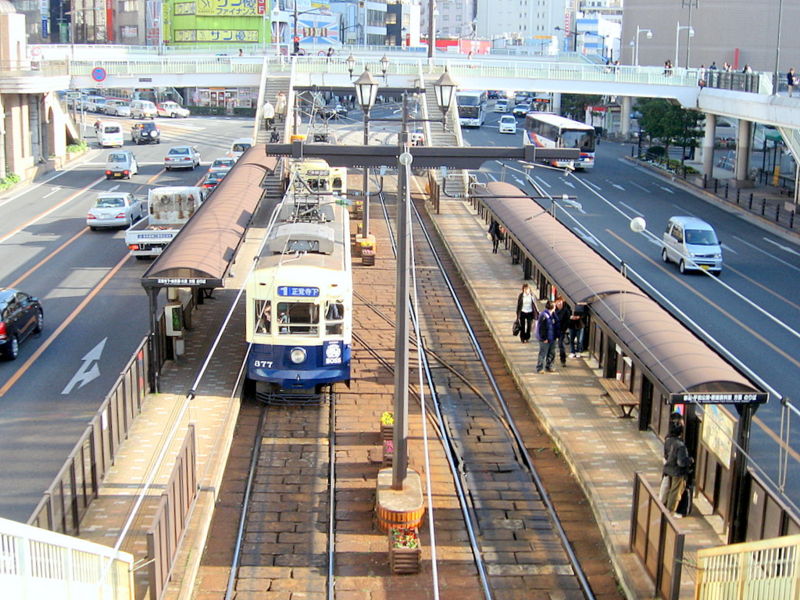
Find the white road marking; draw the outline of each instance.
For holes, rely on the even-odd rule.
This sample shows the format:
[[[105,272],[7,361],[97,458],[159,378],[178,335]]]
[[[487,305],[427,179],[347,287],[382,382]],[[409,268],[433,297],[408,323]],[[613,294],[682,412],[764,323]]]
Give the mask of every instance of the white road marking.
[[[568,181],[564,181],[563,183],[569,187],[573,189],[575,189],[575,185]]]
[[[737,236],[733,237],[738,240],[738,241],[753,249],[786,266],[799,272],[800,272],[800,268],[793,264],[783,260],[767,252],[755,245],[748,242]]]
[[[721,244],[721,247],[727,252],[733,253],[734,254],[738,254],[738,253],[726,244]]]
[[[602,188],[592,182],[586,181],[584,181],[585,184],[593,188],[598,191],[600,191]]]
[[[542,185],[548,188],[549,188],[553,187],[541,178],[542,177],[537,176],[533,178]]]
[[[109,192],[112,192],[117,190],[120,186],[119,184],[118,184],[109,189]]]
[[[494,182],[498,181],[497,180],[497,178],[491,173],[487,173],[486,176]]]
[[[54,187],[50,192],[43,196],[43,198],[46,198],[62,189],[61,187]]]
[[[598,246],[598,241],[594,237],[586,233],[577,227],[572,227],[573,231],[582,239],[587,243],[593,246]]]
[[[686,214],[690,216],[696,217],[696,215],[690,211],[681,206],[678,205],[674,203],[671,204],[683,213],[680,214]]]
[[[632,181],[628,181],[629,184],[634,186],[640,189],[645,192],[651,192],[647,188],[639,184]]]
[[[514,176],[513,178],[520,186],[525,187],[526,183],[522,181],[519,177]]]
[[[631,212],[639,216],[643,216],[645,215],[641,212],[632,207],[626,203],[622,201],[617,202],[623,206]]]
[[[100,376],[100,371],[97,363],[100,359],[107,339],[107,337],[100,342],[82,358],[82,364],[76,373],[62,391],[61,394],[66,395],[70,393],[77,384],[79,389]]]
[[[618,189],[622,191],[626,191],[625,188],[617,184],[612,184],[613,187]]]
[[[763,239],[767,242],[774,245],[783,250],[790,253],[795,255],[800,256],[800,254],[792,248],[781,244],[775,241],[765,237]]]
[[[670,194],[674,194],[674,191],[671,189],[667,187],[659,185],[657,185],[657,187]]]

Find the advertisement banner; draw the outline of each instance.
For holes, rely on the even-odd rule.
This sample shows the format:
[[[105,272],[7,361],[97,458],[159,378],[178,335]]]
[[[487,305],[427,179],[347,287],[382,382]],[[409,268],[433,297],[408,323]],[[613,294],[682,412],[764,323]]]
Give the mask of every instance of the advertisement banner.
[[[197,0],[196,5],[196,14],[199,16],[259,16],[257,0]]]
[[[146,0],[146,21],[145,25],[146,29],[146,44],[152,46],[159,45],[159,38],[160,8],[160,2],[157,0]]]
[[[50,15],[49,0],[40,0],[39,4],[39,8],[41,20],[41,37],[46,39],[49,35],[49,21]]]
[[[225,30],[216,29],[212,30],[174,30],[174,39],[175,43],[196,42],[215,43],[250,42],[257,43],[259,40],[259,32],[256,30]]]
[[[115,35],[113,19],[114,12],[113,7],[112,0],[105,0],[106,18],[106,40],[109,42],[113,42],[115,39]]]

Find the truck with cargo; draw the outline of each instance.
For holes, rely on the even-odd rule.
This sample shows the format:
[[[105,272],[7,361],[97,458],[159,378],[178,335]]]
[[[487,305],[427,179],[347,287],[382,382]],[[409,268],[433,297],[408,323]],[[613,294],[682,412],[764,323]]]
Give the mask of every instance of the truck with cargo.
[[[132,254],[138,259],[151,258],[160,255],[173,238],[177,235],[182,227],[201,205],[206,196],[206,191],[201,187],[174,186],[157,188],[149,190],[147,215],[128,229],[125,235],[125,242]]]

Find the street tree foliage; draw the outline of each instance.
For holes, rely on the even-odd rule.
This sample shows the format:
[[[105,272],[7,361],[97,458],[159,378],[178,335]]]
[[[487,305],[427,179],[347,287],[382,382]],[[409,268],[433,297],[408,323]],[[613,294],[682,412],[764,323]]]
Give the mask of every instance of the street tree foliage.
[[[603,96],[599,95],[566,94],[562,94],[561,101],[561,111],[563,115],[577,121],[583,122],[585,118],[585,111],[587,106],[603,105]]]
[[[667,153],[670,146],[680,146],[684,148],[694,148],[700,145],[698,139],[704,135],[702,128],[704,117],[699,111],[684,109],[668,100],[652,98],[654,99],[640,99],[637,103],[636,108],[641,114],[639,124],[641,131],[652,139],[658,139],[664,147]]]

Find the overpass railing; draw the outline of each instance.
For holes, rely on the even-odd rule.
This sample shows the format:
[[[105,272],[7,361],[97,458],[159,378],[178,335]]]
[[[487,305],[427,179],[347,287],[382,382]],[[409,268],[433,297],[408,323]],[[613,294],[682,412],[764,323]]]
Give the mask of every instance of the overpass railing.
[[[133,557],[128,553],[114,550],[99,544],[0,518],[0,576],[3,597],[19,600],[37,600],[43,598],[90,598],[100,600],[134,600],[133,577]]]

